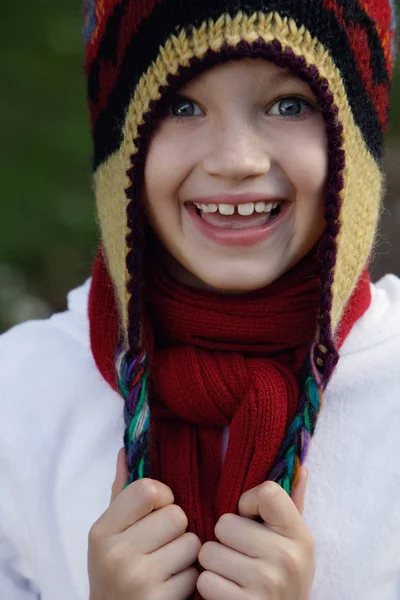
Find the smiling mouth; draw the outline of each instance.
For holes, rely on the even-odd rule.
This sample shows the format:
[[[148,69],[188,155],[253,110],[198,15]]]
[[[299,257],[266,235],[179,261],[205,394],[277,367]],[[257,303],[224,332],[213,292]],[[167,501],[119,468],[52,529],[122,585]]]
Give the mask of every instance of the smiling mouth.
[[[209,204],[207,205],[195,203],[188,203],[195,206],[197,215],[203,220],[209,224],[219,228],[228,229],[247,229],[264,226],[278,217],[281,211],[282,201],[249,203],[236,205],[230,204]]]

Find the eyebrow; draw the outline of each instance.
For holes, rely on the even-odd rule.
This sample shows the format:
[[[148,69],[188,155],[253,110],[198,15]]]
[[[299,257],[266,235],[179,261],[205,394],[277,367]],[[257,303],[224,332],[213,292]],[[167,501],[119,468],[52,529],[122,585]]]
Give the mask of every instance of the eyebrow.
[[[295,82],[299,85],[308,90],[312,95],[312,90],[310,90],[309,85],[294,72],[289,69],[284,69],[280,68],[268,81],[268,85],[271,89],[278,85],[282,85],[286,83]],[[173,96],[182,96],[187,99],[191,101],[195,102],[194,97],[190,93],[182,91],[182,92],[173,94]],[[259,82],[264,87],[266,83],[264,77],[261,76]],[[189,81],[182,87],[184,88],[193,82]]]
[[[291,70],[285,69],[286,70],[281,70],[271,77],[270,82],[273,84],[284,83],[287,81],[296,80],[296,82],[301,83],[307,85],[305,81],[304,81],[300,78],[293,72]]]

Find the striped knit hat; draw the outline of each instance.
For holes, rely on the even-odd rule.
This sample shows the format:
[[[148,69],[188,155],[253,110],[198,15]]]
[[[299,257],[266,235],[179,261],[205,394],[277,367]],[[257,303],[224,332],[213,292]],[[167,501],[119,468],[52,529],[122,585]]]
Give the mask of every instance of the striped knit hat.
[[[394,0],[131,0],[85,0],[86,67],[94,149],[94,185],[106,262],[115,290],[121,321],[121,343],[115,357],[120,390],[125,399],[125,444],[131,481],[149,474],[149,410],[147,384],[148,358],[143,343],[142,293],[143,283],[142,268],[145,240],[139,193],[147,142],[154,126],[158,106],[166,91],[176,91],[188,80],[205,68],[229,60],[246,57],[262,57],[292,70],[309,85],[319,104],[325,121],[328,140],[329,166],[325,207],[326,228],[321,240],[320,251],[323,266],[316,337],[311,341],[297,414],[288,431],[275,465],[268,478],[277,482],[290,494],[304,460],[322,403],[322,395],[338,361],[337,334],[347,304],[370,257],[378,224],[384,187],[381,166],[383,134],[386,126],[395,49],[395,17]]]

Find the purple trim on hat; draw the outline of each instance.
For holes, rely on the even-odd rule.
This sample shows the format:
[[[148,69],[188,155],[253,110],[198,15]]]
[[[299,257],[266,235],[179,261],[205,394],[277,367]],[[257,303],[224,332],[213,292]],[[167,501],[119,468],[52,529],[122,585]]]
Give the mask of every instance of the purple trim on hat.
[[[239,60],[246,57],[269,59],[282,68],[289,68],[308,84],[315,96],[321,109],[326,128],[328,143],[328,171],[325,195],[325,218],[327,223],[319,244],[319,258],[324,267],[321,274],[318,323],[320,330],[319,343],[327,348],[327,352],[323,355],[315,343],[314,363],[321,375],[321,386],[325,388],[338,361],[338,352],[331,333],[332,287],[333,274],[337,256],[336,239],[340,229],[339,218],[341,204],[340,193],[344,185],[342,173],[345,165],[345,153],[343,149],[343,127],[338,118],[338,109],[334,103],[334,98],[326,78],[320,77],[318,70],[315,66],[307,66],[304,57],[295,55],[292,49],[288,48],[283,49],[281,43],[277,40],[267,44],[261,38],[252,44],[242,41],[235,47],[229,45],[225,42],[218,53],[208,50],[202,60],[194,56],[187,67],[181,67],[176,75],[170,74],[167,78],[167,85],[160,87],[161,99],[150,103],[149,111],[144,115],[144,122],[138,129],[138,138],[133,140],[138,152],[131,156],[131,167],[127,172],[132,184],[126,191],[129,202],[127,210],[130,232],[127,236],[127,244],[130,249],[127,256],[127,269],[132,278],[127,287],[130,294],[128,310],[129,322],[128,339],[131,351],[135,353],[139,350],[138,343],[140,330],[141,296],[143,285],[143,263],[145,247],[145,218],[139,200],[143,177],[144,164],[148,141],[160,115],[167,97],[176,92],[189,80],[206,69],[229,60]],[[317,357],[324,361],[323,366],[318,366]],[[137,227],[137,223],[143,223],[144,227]]]

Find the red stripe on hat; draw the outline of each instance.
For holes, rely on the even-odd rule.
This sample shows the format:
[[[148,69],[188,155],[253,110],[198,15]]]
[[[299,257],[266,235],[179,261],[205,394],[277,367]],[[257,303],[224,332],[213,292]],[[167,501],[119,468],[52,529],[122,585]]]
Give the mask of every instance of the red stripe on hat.
[[[131,40],[135,36],[140,25],[145,19],[149,17],[154,8],[162,0],[138,0],[127,2],[123,0],[102,0],[103,9],[97,12],[97,6],[101,4],[97,1],[96,8],[96,15],[99,19],[96,30],[86,48],[85,69],[88,75],[95,59],[98,58],[99,82],[99,96],[96,103],[90,102],[91,122],[93,128],[99,115],[106,105],[110,95],[118,81],[121,65],[127,47]],[[125,13],[120,24],[119,31],[115,32],[116,37],[115,42],[117,62],[111,69],[109,61],[99,59],[100,48],[109,20],[118,4],[125,7]]]

